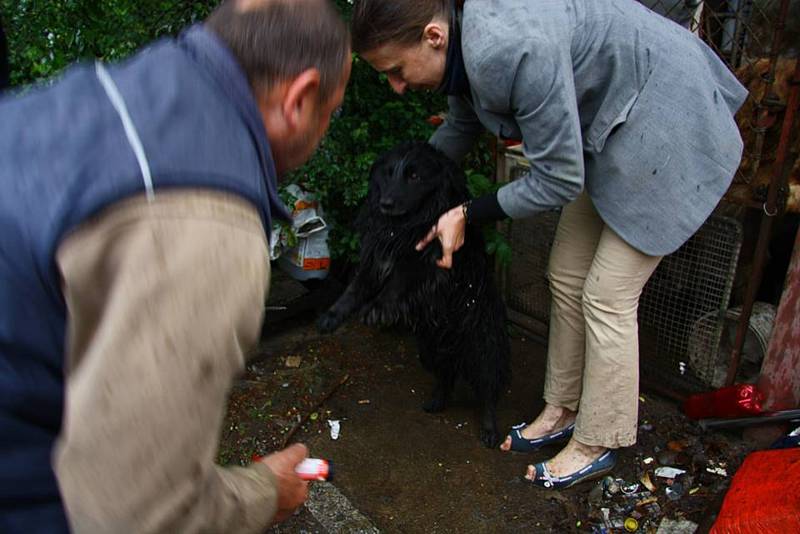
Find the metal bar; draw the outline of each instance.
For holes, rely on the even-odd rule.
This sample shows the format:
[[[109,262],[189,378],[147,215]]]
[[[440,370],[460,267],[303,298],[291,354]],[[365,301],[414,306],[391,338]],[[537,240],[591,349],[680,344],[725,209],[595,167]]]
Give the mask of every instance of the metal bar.
[[[743,53],[746,37],[746,27],[744,19],[746,13],[750,13],[752,8],[752,0],[741,0],[735,2],[736,6],[734,16],[735,20],[734,27],[734,33],[731,39],[731,56],[730,61],[731,65],[734,69],[738,68],[744,55]]]
[[[761,282],[774,216],[778,212],[777,204],[778,194],[782,180],[782,171],[788,147],[788,143],[797,103],[797,85],[793,85],[787,103],[782,130],[775,161],[773,174],[769,187],[759,232],[756,248],[752,275],[749,281],[745,298],[737,327],[736,338],[732,351],[725,384],[730,385],[734,383],[741,357],[741,353],[758,288]],[[774,74],[777,61],[777,51],[782,41],[782,35],[789,8],[789,0],[781,0],[779,20],[775,32],[772,45],[771,56],[770,78],[774,78]],[[797,68],[800,68],[800,62],[796,65],[795,80],[797,80]]]
[[[752,179],[756,178],[759,169],[763,154],[763,148],[767,127],[772,109],[769,104],[764,102],[770,99],[772,86],[774,85],[779,53],[780,44],[786,24],[786,19],[788,15],[788,5],[784,14],[782,4],[781,9],[781,14],[775,24],[775,30],[769,56],[770,62],[768,71],[762,77],[764,84],[764,91],[761,99],[756,105],[754,111],[754,120],[755,124],[754,129],[756,133],[756,147],[753,158]]]
[[[669,387],[663,383],[649,378],[650,377],[641,377],[640,381],[642,389],[653,392],[661,396],[682,404],[686,399],[687,395],[674,389]]]
[[[519,327],[542,340],[544,345],[547,345],[548,333],[548,325],[537,320],[527,315],[509,308],[507,311],[507,315],[510,321]]]
[[[762,414],[757,416],[741,418],[725,418],[703,419],[698,421],[699,426],[704,430],[710,430],[726,428],[739,428],[760,425],[764,425],[796,420],[800,420],[800,410],[795,409]]]

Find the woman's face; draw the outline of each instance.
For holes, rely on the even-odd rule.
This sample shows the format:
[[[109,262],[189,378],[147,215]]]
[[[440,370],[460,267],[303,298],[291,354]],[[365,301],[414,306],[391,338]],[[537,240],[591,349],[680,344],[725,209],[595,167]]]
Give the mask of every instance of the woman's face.
[[[388,43],[360,55],[377,70],[387,75],[389,83],[396,93],[403,94],[407,89],[416,90],[435,90],[441,83],[444,76],[446,62],[447,40],[447,24],[435,18],[425,29],[422,40],[416,45],[411,46]]]

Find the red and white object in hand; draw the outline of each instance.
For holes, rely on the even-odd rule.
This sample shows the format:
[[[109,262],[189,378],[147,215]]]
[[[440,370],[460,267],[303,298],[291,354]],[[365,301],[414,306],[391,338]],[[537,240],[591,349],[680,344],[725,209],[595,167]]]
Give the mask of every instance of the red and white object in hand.
[[[332,472],[330,463],[327,460],[307,458],[295,467],[295,471],[302,479],[312,481],[324,481],[329,480],[332,476]]]

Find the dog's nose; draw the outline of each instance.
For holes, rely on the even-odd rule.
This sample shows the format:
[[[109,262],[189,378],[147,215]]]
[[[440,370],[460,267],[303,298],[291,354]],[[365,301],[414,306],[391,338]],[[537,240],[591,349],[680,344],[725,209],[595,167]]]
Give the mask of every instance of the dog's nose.
[[[390,210],[394,208],[395,204],[393,200],[392,199],[382,198],[380,201],[380,205],[381,209],[386,210]]]

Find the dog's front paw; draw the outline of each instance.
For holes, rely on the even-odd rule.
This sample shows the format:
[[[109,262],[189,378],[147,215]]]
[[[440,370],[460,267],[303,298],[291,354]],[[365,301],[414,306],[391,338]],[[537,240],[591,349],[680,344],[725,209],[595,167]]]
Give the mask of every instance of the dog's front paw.
[[[484,445],[488,448],[495,448],[498,444],[499,446],[500,436],[496,427],[482,427],[480,433],[480,439]]]
[[[331,333],[338,329],[343,321],[339,314],[330,310],[320,316],[317,321],[317,329],[322,333]]]

